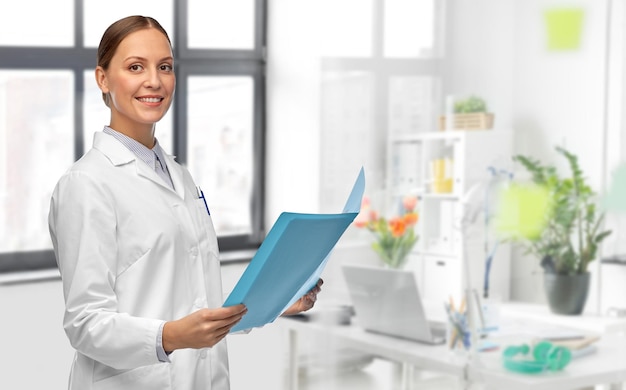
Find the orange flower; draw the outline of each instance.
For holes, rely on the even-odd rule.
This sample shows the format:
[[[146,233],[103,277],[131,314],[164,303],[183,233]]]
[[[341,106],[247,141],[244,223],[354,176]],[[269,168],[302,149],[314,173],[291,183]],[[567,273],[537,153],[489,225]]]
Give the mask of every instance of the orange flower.
[[[418,213],[414,210],[417,205],[417,197],[413,196],[408,196],[400,199],[400,215],[389,219],[382,216],[377,211],[372,208],[369,198],[364,197],[362,201],[360,212],[354,220],[354,225],[359,228],[366,228],[375,235],[376,241],[372,243],[372,248],[377,252],[384,263],[394,268],[402,266],[406,260],[412,248],[418,240],[418,236],[415,233],[414,227],[417,223],[418,219]]]
[[[389,228],[393,237],[399,237],[403,236],[406,229],[406,225],[403,219],[404,218],[399,218],[398,217],[390,219],[389,224]]]
[[[414,226],[418,221],[419,217],[417,213],[415,212],[411,212],[406,214],[405,214],[403,218],[404,218],[404,223],[408,226]]]

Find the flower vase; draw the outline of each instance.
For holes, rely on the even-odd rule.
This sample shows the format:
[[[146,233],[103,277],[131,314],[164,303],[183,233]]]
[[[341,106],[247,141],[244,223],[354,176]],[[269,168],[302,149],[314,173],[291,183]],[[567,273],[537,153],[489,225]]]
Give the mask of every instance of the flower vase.
[[[380,260],[385,268],[394,269],[400,269],[404,268],[409,257],[408,253],[401,256],[393,256],[379,255]]]

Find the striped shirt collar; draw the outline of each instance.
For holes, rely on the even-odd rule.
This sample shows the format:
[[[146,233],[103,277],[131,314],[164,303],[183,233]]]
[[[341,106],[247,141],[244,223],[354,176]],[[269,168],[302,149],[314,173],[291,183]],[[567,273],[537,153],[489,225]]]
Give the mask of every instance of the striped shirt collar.
[[[147,148],[146,146],[135,140],[105,125],[103,132],[114,137],[136,155],[140,159],[150,166],[151,168],[155,169],[156,165],[155,153],[163,165],[163,169],[166,170],[166,164],[163,151],[159,144],[157,139],[155,137],[155,146],[151,149]]]

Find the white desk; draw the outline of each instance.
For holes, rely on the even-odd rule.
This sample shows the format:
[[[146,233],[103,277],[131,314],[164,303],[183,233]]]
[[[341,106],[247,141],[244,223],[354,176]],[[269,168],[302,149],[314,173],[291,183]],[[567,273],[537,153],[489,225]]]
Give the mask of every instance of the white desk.
[[[503,318],[525,320],[529,320],[578,329],[580,330],[602,334],[613,333],[621,333],[626,332],[626,318],[622,317],[613,317],[601,316],[597,314],[587,313],[577,316],[558,315],[551,313],[547,305],[532,304],[513,302],[507,302],[501,306],[501,314]]]
[[[419,367],[423,369],[447,373],[460,378],[466,378],[466,358],[450,352],[445,345],[432,346],[411,341],[367,332],[356,326],[329,325],[320,323],[283,318],[275,320],[289,330],[289,356],[290,390],[298,390],[298,335],[302,333],[315,332],[327,337],[337,338],[344,345],[363,352],[401,363],[404,372],[402,388],[409,388],[410,384],[405,374],[413,367]]]
[[[445,345],[433,346],[365,331],[354,325],[333,325],[282,318],[276,320],[289,330],[290,353],[290,370],[291,390],[298,389],[298,337],[299,333],[315,332],[327,337],[338,338],[346,346],[363,352],[401,363],[405,373],[410,372],[412,367],[455,375],[467,386],[474,381],[482,383],[486,389],[539,390],[562,390],[577,389],[598,384],[609,384],[626,382],[626,339],[621,332],[626,328],[624,319],[571,317],[565,316],[554,316],[546,313],[547,317],[541,315],[541,310],[532,306],[515,308],[517,315],[508,316],[507,309],[501,312],[509,320],[535,321],[548,318],[546,324],[564,326],[602,334],[601,340],[597,343],[598,351],[594,354],[573,360],[563,371],[529,375],[510,372],[503,367],[501,357],[502,350],[490,352],[481,353],[469,360],[460,355],[450,352]],[[402,388],[410,388],[410,382],[405,374]],[[521,315],[527,309],[532,313],[528,316]],[[505,341],[501,341],[502,348],[507,345]],[[534,308],[540,312],[532,314]]]
[[[620,335],[611,334],[603,336],[596,344],[599,350],[593,354],[572,360],[562,371],[537,374],[524,374],[511,372],[503,367],[501,357],[501,351],[497,351],[491,354],[481,354],[478,363],[468,365],[468,380],[476,381],[484,384],[486,390],[498,390],[502,389],[513,390],[562,390],[579,389],[601,384],[613,384],[614,388],[622,388],[619,383],[626,381],[626,338]]]

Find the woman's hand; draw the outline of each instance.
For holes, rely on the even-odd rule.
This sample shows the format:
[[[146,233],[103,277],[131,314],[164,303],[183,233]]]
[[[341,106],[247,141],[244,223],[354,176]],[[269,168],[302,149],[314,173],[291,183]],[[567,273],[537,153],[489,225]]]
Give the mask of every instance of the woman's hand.
[[[294,315],[311,309],[314,305],[317,299],[317,294],[321,291],[321,287],[324,281],[320,278],[314,287],[306,294],[297,301],[282,314],[283,316]]]
[[[177,349],[190,348],[199,348],[212,347],[220,341],[228,334],[230,330],[243,316],[248,311],[244,304],[240,304],[229,307],[222,307],[214,309],[202,309],[188,315],[178,320],[166,322],[163,328],[162,342],[164,350],[169,353]]]

